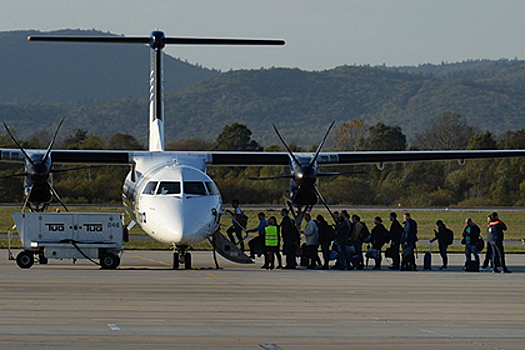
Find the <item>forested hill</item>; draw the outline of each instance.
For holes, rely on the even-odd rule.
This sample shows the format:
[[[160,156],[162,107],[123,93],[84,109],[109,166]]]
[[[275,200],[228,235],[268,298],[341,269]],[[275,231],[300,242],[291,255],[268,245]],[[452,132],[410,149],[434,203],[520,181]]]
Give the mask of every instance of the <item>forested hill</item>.
[[[27,36],[40,34],[51,35],[89,35],[94,36],[115,35],[93,30],[63,30],[43,33],[36,31],[20,31],[0,32],[0,103],[36,102],[41,103],[68,102],[86,100],[97,100],[144,96],[148,94],[149,74],[149,48],[145,45],[114,44],[110,45],[92,44],[81,44],[33,43],[26,40]],[[202,68],[165,55],[166,91],[175,91],[219,73],[216,71]]]
[[[464,69],[456,69],[454,74],[439,77],[395,71],[363,66],[343,66],[330,70],[314,72],[283,68],[231,71],[208,78],[186,88],[166,95],[166,116],[165,133],[168,142],[178,139],[198,138],[213,141],[226,125],[236,122],[246,124],[253,133],[253,138],[263,145],[278,144],[271,124],[276,123],[285,138],[307,147],[318,142],[331,121],[341,122],[362,117],[369,126],[381,122],[388,125],[399,125],[408,137],[427,128],[430,120],[447,111],[460,113],[470,125],[479,125],[482,130],[490,130],[497,134],[503,131],[525,128],[525,61],[497,61]],[[147,96],[140,99],[129,98],[119,100],[62,104],[0,105],[0,119],[12,125],[21,137],[26,137],[44,127],[51,131],[53,127],[42,123],[43,120],[55,125],[62,115],[68,116],[65,126],[66,130],[84,129],[90,133],[110,136],[117,132],[130,133],[145,143],[147,132]]]
[[[404,133],[410,136],[427,128],[430,120],[447,111],[459,113],[472,125],[479,125],[482,130],[492,130],[497,134],[501,131],[525,127],[525,61],[497,61],[488,66],[462,71],[449,78],[438,78],[422,75],[383,70],[378,68],[358,66],[344,66],[322,72],[308,72],[295,69],[276,69],[252,71],[233,71],[201,82],[168,97],[167,105],[177,124],[176,130],[182,131],[189,125],[197,125],[196,136],[204,138],[208,135],[214,135],[225,125],[237,121],[246,124],[262,144],[277,143],[271,124],[275,123],[288,138],[300,144],[309,146],[322,136],[325,129],[333,119],[339,122],[360,118],[364,119],[369,126],[379,122],[401,126]]]

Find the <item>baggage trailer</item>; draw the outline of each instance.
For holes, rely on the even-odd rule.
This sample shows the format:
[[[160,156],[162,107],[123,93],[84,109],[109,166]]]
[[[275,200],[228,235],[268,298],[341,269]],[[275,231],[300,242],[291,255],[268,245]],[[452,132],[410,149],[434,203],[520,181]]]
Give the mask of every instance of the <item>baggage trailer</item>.
[[[125,230],[124,221],[124,214],[118,213],[87,213],[83,212],[65,213],[19,212],[12,212],[22,243],[22,251],[17,255],[16,260],[18,266],[23,269],[29,269],[34,263],[36,258],[40,264],[46,264],[49,259],[88,259],[98,264],[94,259],[100,260],[100,266],[105,269],[116,269],[120,263],[120,254],[123,249],[124,234]]]

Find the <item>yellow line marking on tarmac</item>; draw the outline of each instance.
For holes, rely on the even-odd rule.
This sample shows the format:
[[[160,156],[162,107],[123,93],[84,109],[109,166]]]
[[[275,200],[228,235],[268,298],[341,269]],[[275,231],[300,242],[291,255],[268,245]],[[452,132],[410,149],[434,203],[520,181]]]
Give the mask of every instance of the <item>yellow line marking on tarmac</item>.
[[[208,278],[216,278],[233,279],[240,279],[242,278],[227,276],[222,276],[211,273],[205,273],[209,276],[211,276]]]
[[[133,255],[133,257],[144,260],[157,263],[167,266],[172,266],[172,265],[161,261],[147,258],[135,255]]]

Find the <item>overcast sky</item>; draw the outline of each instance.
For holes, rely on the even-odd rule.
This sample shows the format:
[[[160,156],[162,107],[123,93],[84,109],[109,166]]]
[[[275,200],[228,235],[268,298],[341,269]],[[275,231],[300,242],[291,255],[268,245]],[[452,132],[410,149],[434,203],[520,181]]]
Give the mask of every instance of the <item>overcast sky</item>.
[[[0,0],[0,31],[31,29],[46,31],[67,28],[96,29],[117,34],[148,36],[153,29],[160,29],[168,36],[194,36],[272,38],[286,40],[286,46],[277,48],[189,47],[185,46],[169,47],[165,51],[173,56],[208,67],[222,70],[279,66],[315,70],[329,69],[344,64],[361,64],[397,66],[460,61],[470,59],[525,58],[525,0],[434,0],[365,0],[361,1],[323,0],[209,0],[160,0],[154,1],[108,0]]]

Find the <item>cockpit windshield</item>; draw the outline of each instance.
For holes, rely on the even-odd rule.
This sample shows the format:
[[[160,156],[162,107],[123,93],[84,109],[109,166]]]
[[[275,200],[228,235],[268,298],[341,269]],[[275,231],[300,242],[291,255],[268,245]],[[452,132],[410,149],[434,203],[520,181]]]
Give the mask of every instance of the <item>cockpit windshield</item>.
[[[144,194],[152,195],[155,194],[155,190],[158,182],[156,181],[150,181],[145,187],[143,193]]]
[[[188,195],[207,195],[207,193],[203,182],[195,181],[185,181],[184,184],[184,193]]]
[[[181,185],[179,181],[175,181],[171,182],[161,182],[157,190],[157,195],[182,194],[181,193]]]
[[[218,195],[220,194],[219,190],[215,184],[211,181],[206,181],[208,182],[205,182],[207,188],[210,195]]]

